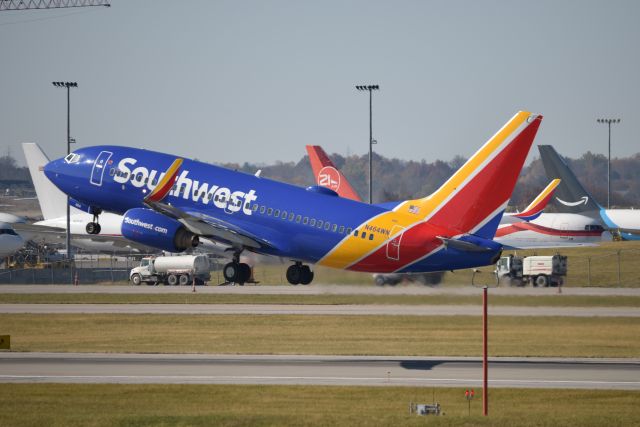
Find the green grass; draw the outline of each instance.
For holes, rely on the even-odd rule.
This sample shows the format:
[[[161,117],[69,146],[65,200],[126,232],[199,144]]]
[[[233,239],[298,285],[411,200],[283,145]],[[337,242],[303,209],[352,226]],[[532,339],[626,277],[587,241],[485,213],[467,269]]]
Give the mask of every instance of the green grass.
[[[481,356],[481,318],[473,316],[326,316],[304,315],[147,315],[95,314],[1,314],[0,319],[1,334],[11,334],[12,350],[19,351],[181,353],[265,354],[379,355],[435,356]],[[490,356],[605,357],[638,357],[640,353],[640,318],[500,317],[490,318]]]
[[[471,403],[471,415],[467,416],[467,403],[463,396],[464,388],[362,387],[215,385],[8,384],[0,386],[0,425],[7,426],[157,426],[325,426],[329,425],[364,426],[434,425],[439,426],[630,426],[640,424],[640,412],[637,408],[640,392],[620,391],[510,389],[491,389],[488,418],[481,415],[481,390],[476,390],[477,398]],[[446,415],[423,417],[408,414],[409,402],[431,403],[433,391]]]
[[[246,294],[218,294],[192,293],[186,288],[184,294],[90,294],[0,294],[0,304],[35,304],[151,304],[263,304],[348,305],[372,304],[377,305],[482,305],[481,296],[435,295],[272,295]],[[529,306],[580,307],[640,307],[640,296],[576,296],[560,294],[558,295],[530,296],[503,296],[491,295],[490,306]]]

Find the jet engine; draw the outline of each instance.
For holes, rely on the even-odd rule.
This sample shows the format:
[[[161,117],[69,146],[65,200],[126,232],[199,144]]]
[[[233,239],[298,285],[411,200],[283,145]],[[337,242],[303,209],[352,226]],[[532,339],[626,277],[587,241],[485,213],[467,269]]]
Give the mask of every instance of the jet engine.
[[[187,230],[180,222],[152,210],[143,208],[134,208],[129,210],[124,214],[121,229],[122,235],[128,239],[141,244],[171,252],[181,252],[189,248],[198,246],[199,242],[199,237],[195,234]]]

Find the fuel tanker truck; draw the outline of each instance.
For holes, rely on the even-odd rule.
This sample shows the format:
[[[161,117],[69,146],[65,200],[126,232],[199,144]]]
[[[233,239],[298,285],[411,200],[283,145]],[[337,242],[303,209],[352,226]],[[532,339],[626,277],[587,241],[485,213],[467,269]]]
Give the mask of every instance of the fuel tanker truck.
[[[130,272],[130,282],[134,285],[139,285],[143,283],[150,285],[165,284],[173,286],[178,285],[191,285],[195,278],[196,285],[201,285],[210,280],[210,266],[208,256],[200,255],[162,256],[142,258],[139,266],[133,268]]]

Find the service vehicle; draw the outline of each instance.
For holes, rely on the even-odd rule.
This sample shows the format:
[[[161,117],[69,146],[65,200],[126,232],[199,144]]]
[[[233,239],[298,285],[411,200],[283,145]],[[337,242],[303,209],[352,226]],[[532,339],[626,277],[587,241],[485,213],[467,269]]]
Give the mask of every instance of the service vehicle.
[[[130,273],[130,282],[134,285],[139,285],[143,283],[150,285],[156,285],[162,283],[173,286],[178,285],[191,285],[194,279],[197,285],[203,285],[210,280],[210,265],[208,255],[194,255],[168,256],[146,257],[142,258],[139,266],[133,268]]]
[[[496,274],[500,283],[507,281],[512,285],[519,286],[523,286],[529,283],[536,287],[561,286],[564,282],[564,278],[567,274],[567,256],[557,254],[552,256],[535,256],[521,257],[512,255],[501,257],[496,266]]]

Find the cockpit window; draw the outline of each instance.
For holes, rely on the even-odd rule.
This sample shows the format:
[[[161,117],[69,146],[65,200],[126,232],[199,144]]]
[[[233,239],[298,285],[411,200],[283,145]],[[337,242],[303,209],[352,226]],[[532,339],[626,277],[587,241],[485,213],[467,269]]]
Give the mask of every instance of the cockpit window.
[[[0,235],[4,234],[8,235],[12,235],[17,236],[17,234],[13,229],[9,228],[4,228],[6,229],[0,229]]]
[[[64,158],[65,162],[69,164],[76,163],[80,160],[80,156],[78,154],[74,153],[70,153]]]

